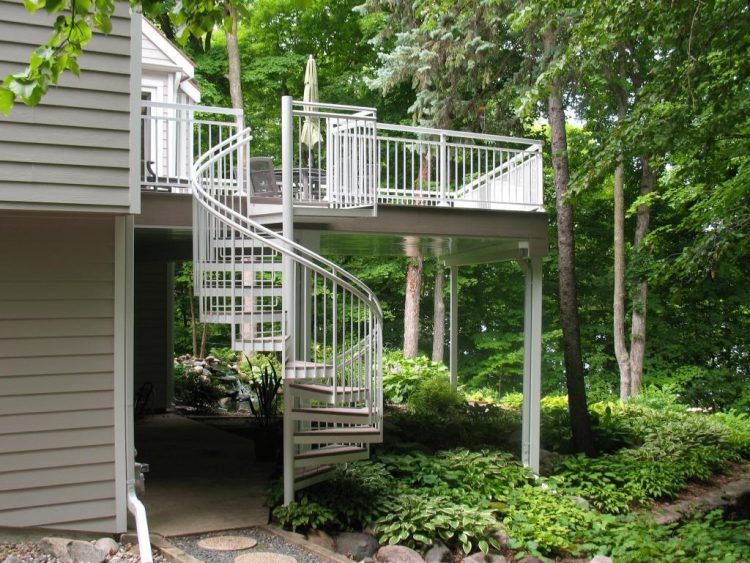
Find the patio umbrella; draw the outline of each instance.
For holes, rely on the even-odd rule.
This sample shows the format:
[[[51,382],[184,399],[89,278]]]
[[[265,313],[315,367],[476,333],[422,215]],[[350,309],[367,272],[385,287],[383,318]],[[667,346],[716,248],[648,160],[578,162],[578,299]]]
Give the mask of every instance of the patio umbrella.
[[[303,102],[319,102],[317,71],[315,60],[310,54],[306,67],[304,82],[304,89]],[[306,116],[301,133],[300,141],[310,150],[321,141],[319,120]],[[316,108],[307,106],[306,111],[316,111]]]

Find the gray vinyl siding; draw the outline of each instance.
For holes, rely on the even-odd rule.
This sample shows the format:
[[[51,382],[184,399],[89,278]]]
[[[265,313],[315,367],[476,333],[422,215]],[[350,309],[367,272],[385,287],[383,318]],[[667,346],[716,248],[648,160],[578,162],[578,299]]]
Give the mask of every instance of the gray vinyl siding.
[[[6,265],[0,278],[0,526],[38,526],[65,529],[110,532],[116,531],[114,328],[115,217],[92,214],[74,216],[0,212],[0,261]]]
[[[139,192],[133,178],[139,171],[131,171],[131,91],[137,97],[139,90],[131,79],[131,21],[127,2],[117,2],[111,35],[95,35],[80,58],[80,78],[65,72],[57,87],[52,87],[37,108],[17,104],[6,118],[0,115],[0,208],[25,209],[76,209],[119,213],[138,212]],[[25,10],[21,0],[0,0],[0,77],[23,70],[33,49],[49,39],[51,18],[42,10],[32,15]]]

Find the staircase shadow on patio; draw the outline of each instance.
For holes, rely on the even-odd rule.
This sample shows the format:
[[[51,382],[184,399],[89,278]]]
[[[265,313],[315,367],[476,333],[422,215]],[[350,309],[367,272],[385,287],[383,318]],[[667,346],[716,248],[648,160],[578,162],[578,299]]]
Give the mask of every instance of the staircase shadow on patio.
[[[253,442],[236,435],[178,415],[149,415],[135,422],[135,445],[137,452],[137,461],[150,464],[150,471],[146,476],[146,493],[142,499],[147,509],[150,532],[170,536],[233,529],[266,524],[268,520],[268,507],[264,506],[274,464],[256,462],[253,453]]]

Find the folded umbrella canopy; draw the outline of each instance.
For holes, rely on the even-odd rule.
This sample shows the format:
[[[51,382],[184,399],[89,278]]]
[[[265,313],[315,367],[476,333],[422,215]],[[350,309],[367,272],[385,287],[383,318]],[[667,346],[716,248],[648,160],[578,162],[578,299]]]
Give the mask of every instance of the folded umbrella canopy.
[[[310,54],[306,67],[304,82],[304,89],[303,102],[319,102],[317,70],[315,60]],[[319,120],[306,115],[301,134],[300,141],[311,151],[321,140]],[[306,111],[318,111],[315,107],[305,106]]]

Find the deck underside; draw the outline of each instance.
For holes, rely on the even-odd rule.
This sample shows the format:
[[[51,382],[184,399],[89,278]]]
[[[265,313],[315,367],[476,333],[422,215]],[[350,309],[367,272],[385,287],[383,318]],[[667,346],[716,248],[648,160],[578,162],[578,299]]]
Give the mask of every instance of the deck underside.
[[[486,210],[432,207],[382,205],[378,205],[377,216],[311,215],[307,213],[295,217],[295,232],[304,245],[328,255],[409,256],[419,253],[423,256],[442,257],[448,265],[484,263],[534,256],[546,256],[548,247],[548,215],[542,212]],[[136,241],[141,259],[190,259],[192,252],[192,202],[190,194],[142,193],[142,214],[136,217]]]

